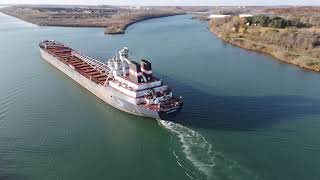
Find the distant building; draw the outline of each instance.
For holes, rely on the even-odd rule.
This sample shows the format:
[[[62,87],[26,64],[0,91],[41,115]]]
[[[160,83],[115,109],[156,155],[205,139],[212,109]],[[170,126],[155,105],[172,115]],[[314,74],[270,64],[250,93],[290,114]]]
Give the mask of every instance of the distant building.
[[[90,14],[93,12],[89,10],[85,10],[84,12],[83,10],[83,13]]]
[[[239,17],[252,17],[254,15],[250,14],[239,14]]]
[[[212,14],[208,17],[211,19],[218,18],[223,18],[231,16],[229,15],[215,14]]]

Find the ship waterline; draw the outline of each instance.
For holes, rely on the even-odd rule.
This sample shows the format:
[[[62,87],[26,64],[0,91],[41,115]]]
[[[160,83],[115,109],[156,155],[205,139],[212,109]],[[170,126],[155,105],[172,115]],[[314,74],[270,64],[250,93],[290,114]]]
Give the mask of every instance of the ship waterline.
[[[97,62],[96,66],[92,66],[91,62],[86,62],[82,61],[81,57],[75,58],[74,53],[82,54],[57,42],[51,41],[45,41],[40,44],[40,53],[42,58],[57,68],[72,79],[106,103],[122,111],[139,116],[157,119],[174,120],[174,119],[182,109],[183,103],[180,98],[173,97],[172,92],[167,89],[167,85],[165,85],[157,79],[152,77],[153,81],[149,81],[144,83],[133,82],[128,79],[131,75],[125,74],[122,78],[113,72],[114,76],[111,69],[109,73],[104,71],[108,70],[101,69],[99,74],[99,67],[106,66],[109,65],[99,62]],[[47,42],[67,48],[60,51],[51,51],[46,49],[51,46]],[[146,87],[141,91],[137,91],[127,85],[126,83],[139,87],[143,84]],[[127,89],[119,85],[121,83],[121,85],[125,84]],[[122,79],[122,82],[119,82],[114,79]],[[142,66],[140,69],[145,71]],[[84,55],[83,55],[85,58],[90,58]],[[127,68],[126,70],[130,71],[132,70]],[[138,72],[129,72],[133,74]],[[132,92],[138,92],[133,95]],[[159,81],[159,85],[155,83]],[[153,94],[146,94],[149,92]]]

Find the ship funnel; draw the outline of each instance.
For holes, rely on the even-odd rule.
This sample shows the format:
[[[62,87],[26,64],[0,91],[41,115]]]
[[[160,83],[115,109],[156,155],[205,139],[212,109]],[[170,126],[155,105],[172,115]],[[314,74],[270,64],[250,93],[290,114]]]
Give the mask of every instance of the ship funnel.
[[[141,68],[141,70],[144,76],[146,77],[147,81],[151,81],[152,79],[152,67],[150,62],[146,60],[142,59],[140,62]]]
[[[141,83],[143,78],[142,75],[140,64],[134,61],[131,61],[130,65],[129,63],[129,78],[132,82],[137,83]]]

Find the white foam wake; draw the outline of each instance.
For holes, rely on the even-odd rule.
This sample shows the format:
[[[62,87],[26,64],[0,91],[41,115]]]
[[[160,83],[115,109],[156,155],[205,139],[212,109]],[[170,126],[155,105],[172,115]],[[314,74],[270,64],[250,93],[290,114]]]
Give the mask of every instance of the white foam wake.
[[[231,180],[236,179],[238,180],[259,179],[257,174],[246,168],[242,166],[236,161],[232,159],[228,158],[221,152],[214,150],[212,145],[198,132],[182,125],[162,120],[158,120],[159,125],[167,129],[174,134],[175,134],[178,140],[181,144],[181,146],[184,157],[179,157],[178,152],[173,149],[173,154],[179,166],[185,170],[186,175],[192,179],[229,179]],[[183,162],[184,159],[191,163],[200,173],[195,172],[190,170]]]
[[[169,130],[173,133],[176,134],[182,146],[181,147],[186,159],[191,162],[193,166],[194,166],[209,179],[211,179],[212,171],[215,165],[213,153],[213,148],[211,144],[207,142],[205,138],[199,133],[189,128],[182,125],[167,121],[163,120],[158,120],[159,124]],[[176,151],[173,151],[175,157],[179,165],[180,166],[187,170],[180,162],[181,157],[177,156]],[[194,179],[190,172],[185,172],[190,178]]]

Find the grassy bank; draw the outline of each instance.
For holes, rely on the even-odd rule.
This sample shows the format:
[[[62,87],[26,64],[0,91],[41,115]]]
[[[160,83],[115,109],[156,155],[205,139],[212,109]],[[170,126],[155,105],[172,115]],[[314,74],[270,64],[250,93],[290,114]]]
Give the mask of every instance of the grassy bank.
[[[224,41],[233,45],[243,48],[269,54],[275,57],[275,58],[284,62],[296,65],[300,67],[320,72],[320,29],[315,27],[301,28],[297,28],[291,27],[283,29],[274,28],[257,26],[249,26],[245,20],[245,18],[231,17],[232,18],[216,19],[211,20],[209,24],[210,31],[211,31]]]

